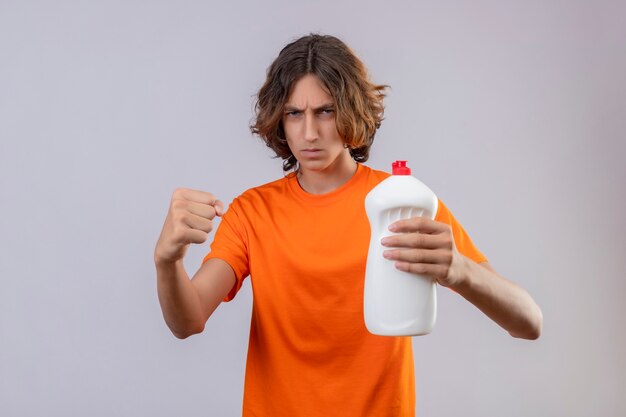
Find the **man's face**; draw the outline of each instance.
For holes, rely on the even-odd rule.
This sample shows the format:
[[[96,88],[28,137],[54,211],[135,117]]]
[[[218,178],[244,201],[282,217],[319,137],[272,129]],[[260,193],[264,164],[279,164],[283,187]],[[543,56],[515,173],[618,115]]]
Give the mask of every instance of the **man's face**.
[[[323,171],[331,168],[345,158],[350,158],[349,152],[345,147],[336,127],[335,116],[335,104],[333,98],[326,90],[317,76],[308,74],[296,82],[286,104],[282,120],[284,130],[289,147],[298,162],[303,173],[307,171]]]

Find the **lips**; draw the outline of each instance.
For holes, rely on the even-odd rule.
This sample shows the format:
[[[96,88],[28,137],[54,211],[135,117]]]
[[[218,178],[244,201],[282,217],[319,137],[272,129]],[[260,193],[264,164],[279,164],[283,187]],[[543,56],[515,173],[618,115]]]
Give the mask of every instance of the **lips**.
[[[300,152],[304,155],[307,156],[314,156],[319,154],[322,150],[317,148],[312,148],[310,149],[304,149]]]

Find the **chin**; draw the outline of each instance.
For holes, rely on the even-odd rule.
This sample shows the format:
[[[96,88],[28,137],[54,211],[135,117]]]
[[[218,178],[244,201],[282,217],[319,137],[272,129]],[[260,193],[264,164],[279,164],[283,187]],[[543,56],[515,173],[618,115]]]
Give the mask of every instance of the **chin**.
[[[299,164],[301,169],[303,169],[311,171],[322,171],[328,168],[330,164],[326,161],[322,161],[318,160],[316,161],[304,161],[303,163],[301,160]]]
[[[316,172],[320,172],[325,171],[329,169],[334,169],[342,166],[342,155],[335,155],[331,153],[324,153],[326,154],[321,154],[314,157],[303,158],[299,160],[299,164],[301,168],[310,171]]]

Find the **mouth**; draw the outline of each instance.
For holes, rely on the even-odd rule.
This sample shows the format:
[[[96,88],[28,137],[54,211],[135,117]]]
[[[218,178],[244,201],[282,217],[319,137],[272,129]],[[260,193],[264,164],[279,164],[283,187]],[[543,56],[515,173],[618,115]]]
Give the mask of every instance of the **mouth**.
[[[301,152],[305,155],[315,155],[321,152],[323,150],[316,148],[310,148],[306,149],[302,149]]]

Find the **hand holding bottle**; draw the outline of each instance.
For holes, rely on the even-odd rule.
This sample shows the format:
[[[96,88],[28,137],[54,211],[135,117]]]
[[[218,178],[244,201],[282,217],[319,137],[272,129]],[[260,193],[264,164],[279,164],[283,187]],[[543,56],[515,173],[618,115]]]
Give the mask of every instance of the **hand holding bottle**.
[[[416,274],[425,275],[433,278],[441,285],[447,287],[453,287],[463,280],[464,258],[456,248],[452,231],[449,225],[423,217],[415,217],[397,221],[388,226],[390,231],[397,234],[383,238],[381,242],[383,246],[395,249],[388,249],[383,252],[384,258],[395,261],[395,265],[399,270]]]

